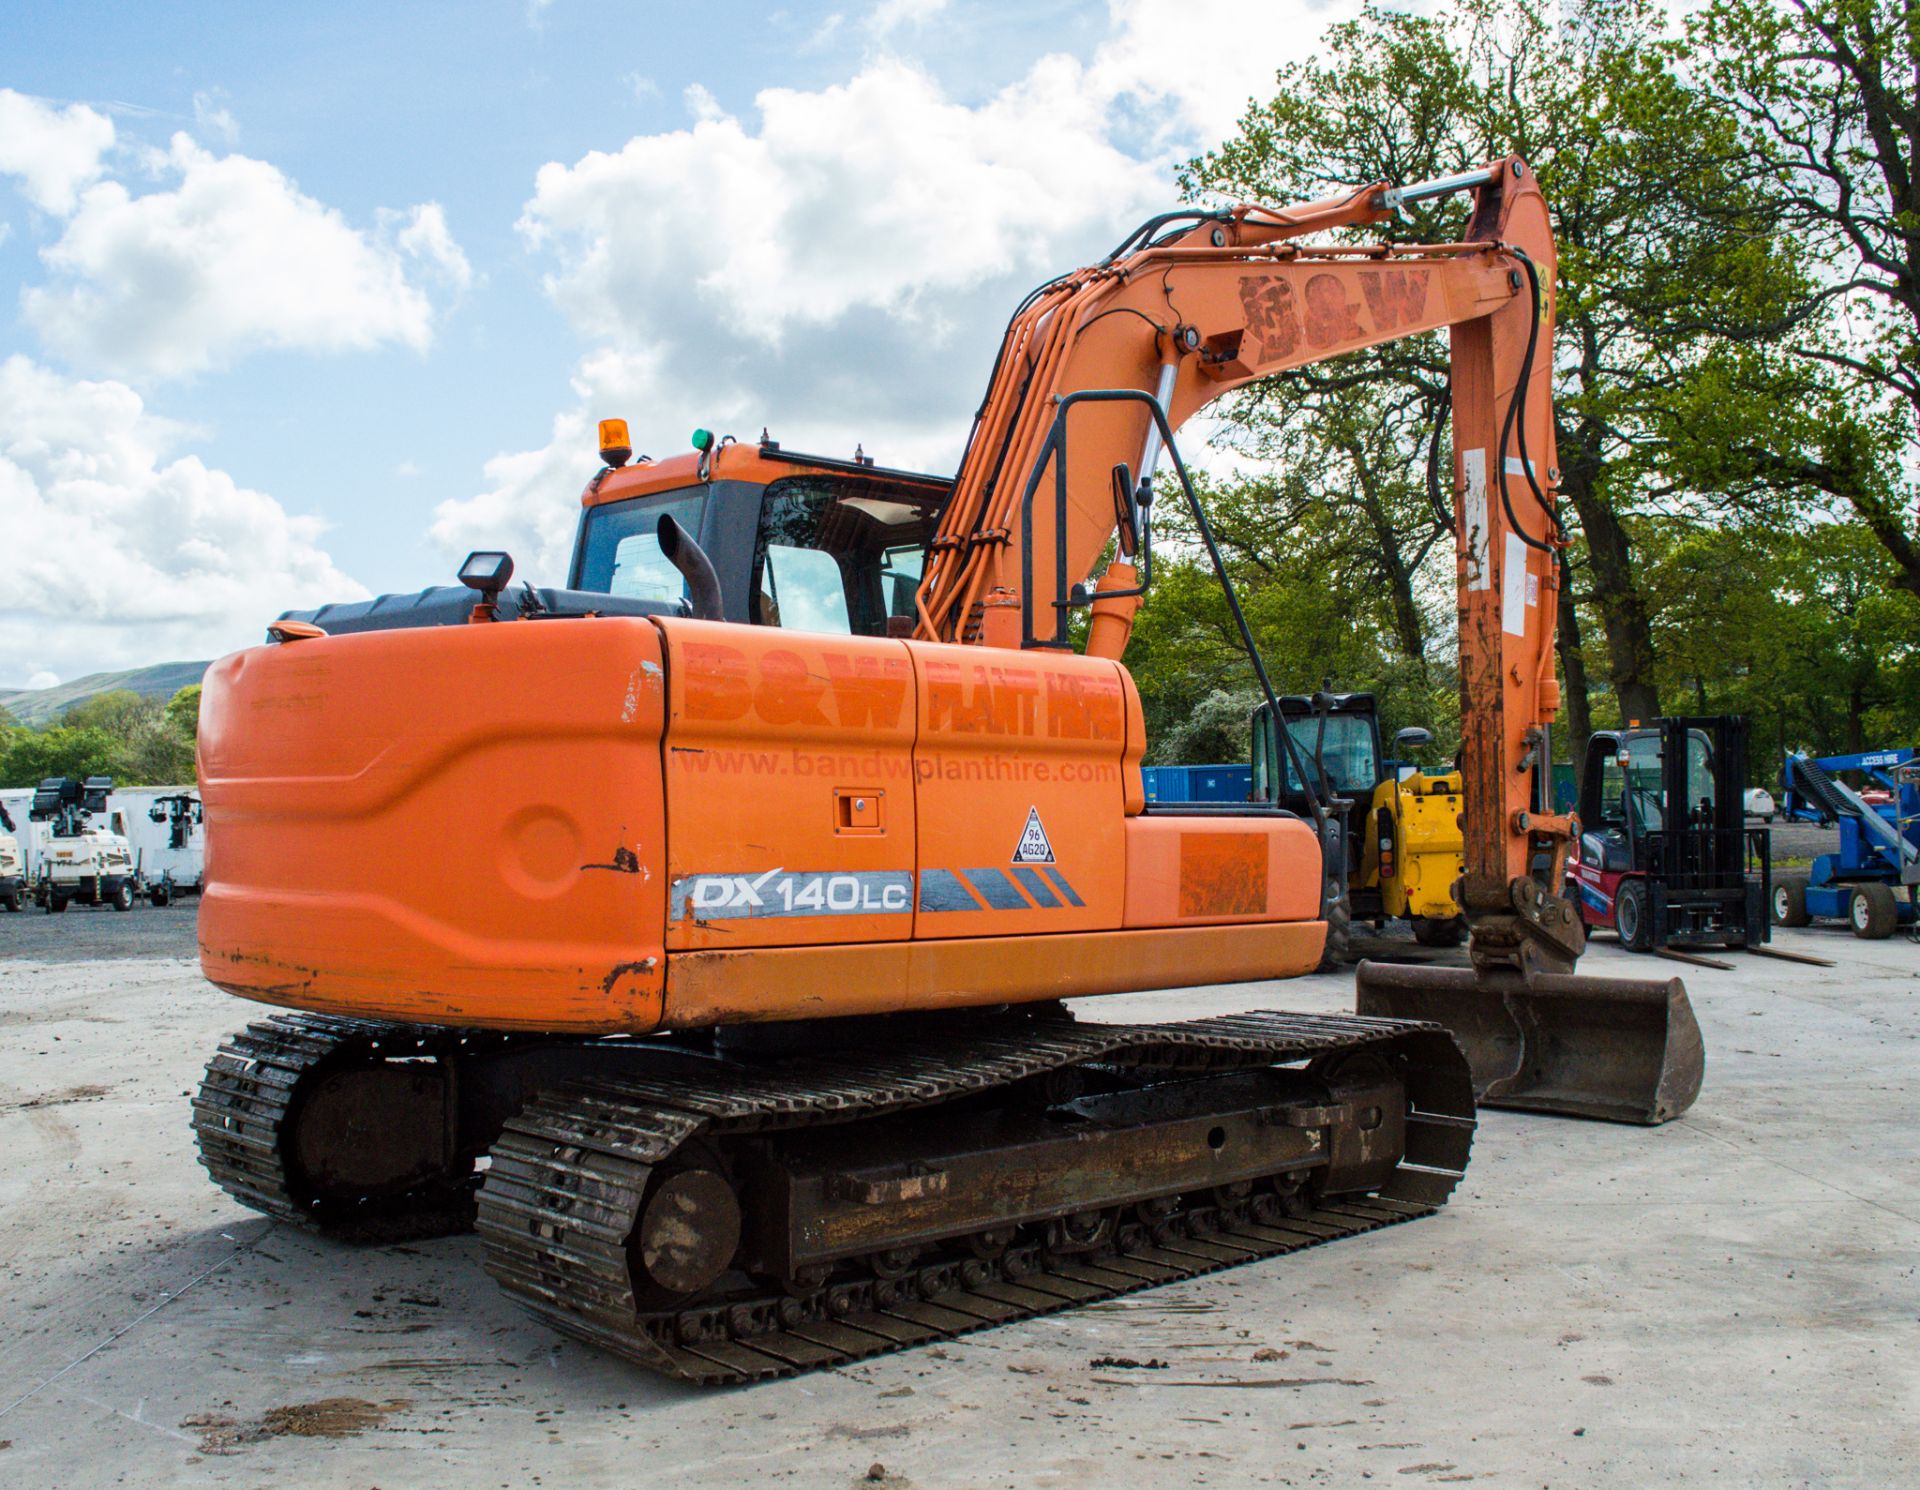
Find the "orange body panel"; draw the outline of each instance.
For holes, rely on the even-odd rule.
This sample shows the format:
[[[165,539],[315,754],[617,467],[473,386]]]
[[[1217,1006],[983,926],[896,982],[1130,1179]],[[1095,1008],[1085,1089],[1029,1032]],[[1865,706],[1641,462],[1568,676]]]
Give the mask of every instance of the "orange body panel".
[[[664,762],[669,805],[667,946],[672,950],[905,939],[912,934],[916,828],[912,773],[916,715],[912,670],[904,642],[672,619],[657,622],[665,638],[671,707]]]
[[[974,647],[915,642],[912,646],[921,720],[916,756],[923,881],[915,934],[930,939],[1117,928],[1124,899],[1122,763],[1126,745],[1120,669],[1113,662],[1062,654],[1014,653]],[[927,871],[945,872],[966,884],[927,879]],[[1023,842],[1035,825],[1039,836],[1031,846]]]
[[[1325,942],[1325,922],[1301,922],[805,948],[754,953],[691,953],[671,958],[664,1023],[676,1029],[1075,997],[1300,975],[1317,967]]]
[[[1318,916],[1320,847],[1311,829],[1298,820],[1222,817],[1140,817],[1126,821],[1126,900],[1124,925],[1131,928],[1261,921],[1306,921]]]
[[[663,993],[664,816],[659,770],[664,698],[659,633],[648,620],[582,619],[380,632],[254,648],[220,660],[207,675],[199,731],[199,771],[210,834],[198,933],[205,975],[229,992],[279,1005],[411,1021],[530,1028],[653,1028]]]

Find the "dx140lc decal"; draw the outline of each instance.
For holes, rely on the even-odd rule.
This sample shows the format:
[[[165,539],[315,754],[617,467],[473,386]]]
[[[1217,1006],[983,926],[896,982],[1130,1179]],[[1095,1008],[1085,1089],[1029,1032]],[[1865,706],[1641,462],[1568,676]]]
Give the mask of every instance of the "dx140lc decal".
[[[779,868],[747,874],[701,874],[676,879],[670,889],[670,915],[677,922],[808,916],[908,914],[914,909],[914,876],[906,871],[789,871]],[[920,879],[920,911],[963,911],[1080,908],[1084,902],[1056,866],[1016,866],[1010,872],[993,867],[923,870]]]

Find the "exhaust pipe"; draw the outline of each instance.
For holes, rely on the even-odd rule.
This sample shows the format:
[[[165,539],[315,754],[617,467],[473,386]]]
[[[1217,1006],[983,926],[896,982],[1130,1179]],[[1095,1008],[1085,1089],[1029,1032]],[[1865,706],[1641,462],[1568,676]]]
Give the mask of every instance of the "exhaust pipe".
[[[1649,1125],[1664,1123],[1684,1114],[1697,1098],[1705,1074],[1702,1037],[1680,978],[1645,980],[1540,972],[1524,977],[1514,972],[1395,965],[1363,960],[1357,970],[1356,1013],[1437,1022],[1452,1032],[1468,1059],[1481,1105]]]
[[[657,537],[663,555],[684,576],[693,618],[718,621],[724,619],[724,607],[716,571],[706,553],[670,513],[663,513],[658,520]]]

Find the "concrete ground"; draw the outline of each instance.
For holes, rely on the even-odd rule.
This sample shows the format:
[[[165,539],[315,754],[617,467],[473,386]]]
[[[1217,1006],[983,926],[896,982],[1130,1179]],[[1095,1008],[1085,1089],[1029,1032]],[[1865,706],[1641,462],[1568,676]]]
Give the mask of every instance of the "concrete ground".
[[[1465,1184],[1439,1217],[1192,1282],[792,1381],[718,1392],[662,1382],[545,1331],[498,1297],[469,1238],[365,1250],[334,1246],[252,1215],[213,1190],[193,1158],[186,1098],[210,1049],[255,1011],[210,990],[188,960],[153,957],[50,963],[14,917],[0,930],[0,1486],[590,1487],[787,1485],[948,1487],[1439,1484],[1534,1487],[1891,1486],[1920,1482],[1920,1212],[1920,946],[1820,932],[1783,933],[1780,945],[1836,959],[1831,970],[1743,958],[1735,972],[1674,968],[1595,945],[1585,966],[1613,973],[1685,972],[1710,1051],[1706,1093],[1686,1119],[1654,1131],[1488,1112]],[[1265,1006],[1345,1008],[1351,979],[1326,976],[1273,985],[1102,1001],[1099,1017],[1146,1018]],[[183,919],[152,917],[148,947],[185,943]],[[1113,1356],[1165,1361],[1164,1370],[1093,1365]]]

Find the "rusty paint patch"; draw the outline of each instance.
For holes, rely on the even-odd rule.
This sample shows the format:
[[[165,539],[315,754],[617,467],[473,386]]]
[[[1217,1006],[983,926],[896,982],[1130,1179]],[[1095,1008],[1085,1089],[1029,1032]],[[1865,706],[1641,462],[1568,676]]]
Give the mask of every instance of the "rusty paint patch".
[[[1306,337],[1309,343],[1318,348],[1334,347],[1363,338],[1367,334],[1356,316],[1357,304],[1348,301],[1345,284],[1339,276],[1322,272],[1307,279],[1304,292]]]
[[[614,994],[616,985],[624,978],[630,976],[644,978],[653,973],[658,964],[655,958],[651,957],[634,962],[619,964],[606,974],[600,985],[603,993],[609,996]]]
[[[1252,916],[1264,913],[1268,903],[1268,838],[1262,833],[1182,833],[1180,843],[1179,910],[1182,917],[1219,916]]]
[[[1287,279],[1276,275],[1243,276],[1238,289],[1249,330],[1260,346],[1262,360],[1276,361],[1291,355],[1300,341],[1300,330],[1293,286]]]

